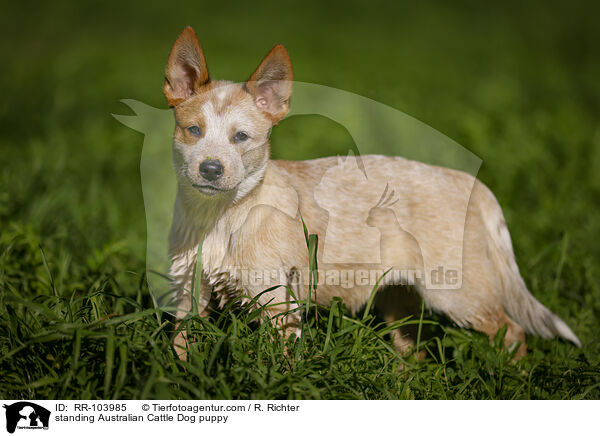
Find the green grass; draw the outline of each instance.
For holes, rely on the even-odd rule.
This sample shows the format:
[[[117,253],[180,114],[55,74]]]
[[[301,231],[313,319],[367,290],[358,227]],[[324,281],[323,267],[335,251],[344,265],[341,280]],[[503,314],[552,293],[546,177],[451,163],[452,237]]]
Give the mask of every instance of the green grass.
[[[326,7],[308,2],[292,6],[203,6],[194,1],[176,8],[153,3],[73,6],[68,2],[22,9],[16,4],[2,8],[0,45],[5,58],[0,76],[0,156],[0,398],[412,398],[425,399],[600,398],[600,245],[600,129],[600,67],[598,9],[592,2],[545,2],[538,5],[509,2],[500,8],[470,0],[452,4],[375,4],[369,8],[346,2]],[[182,325],[195,339],[188,362],[178,361],[170,344],[173,320],[154,309],[145,281],[145,222],[138,162],[144,137],[116,122],[110,114],[124,112],[120,99],[131,98],[164,108],[161,86],[168,50],[178,32],[188,23],[197,29],[213,76],[244,81],[272,45],[282,41],[291,53],[297,80],[328,85],[375,99],[420,119],[459,142],[484,160],[479,176],[494,191],[504,209],[523,276],[535,297],[566,321],[585,345],[581,350],[561,341],[528,337],[529,354],[514,364],[499,337],[491,344],[482,334],[456,328],[442,317],[424,311],[422,347],[428,354],[422,363],[393,353],[386,327],[368,311],[349,318],[338,300],[331,309],[311,307],[305,320],[303,340],[291,345],[288,359],[283,356],[283,343],[256,309],[231,307],[213,314],[209,320],[191,319]],[[318,116],[302,116],[283,121],[273,132],[273,156],[302,159],[345,152],[353,144],[344,128]]]

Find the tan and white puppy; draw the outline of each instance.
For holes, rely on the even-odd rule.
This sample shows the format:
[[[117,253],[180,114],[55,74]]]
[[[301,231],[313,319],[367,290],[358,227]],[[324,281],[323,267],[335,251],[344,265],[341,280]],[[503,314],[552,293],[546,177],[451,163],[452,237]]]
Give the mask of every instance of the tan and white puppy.
[[[317,251],[320,278],[315,301],[327,305],[335,295],[342,298],[350,311],[355,312],[367,303],[375,281],[389,268],[406,274],[386,274],[380,284],[385,290],[376,300],[376,307],[387,322],[399,319],[406,313],[405,294],[390,291],[393,285],[412,285],[430,309],[444,314],[460,326],[475,329],[493,337],[501,327],[507,325],[506,344],[521,342],[517,358],[526,352],[524,331],[548,338],[559,336],[581,345],[569,327],[530,294],[518,270],[503,214],[493,194],[482,183],[466,173],[394,157],[374,155],[292,162],[269,160],[269,137],[271,129],[288,113],[292,88],[292,67],[284,46],[273,47],[246,84],[210,80],[203,52],[192,28],[186,28],[176,40],[168,60],[164,92],[176,120],[173,144],[173,161],[179,182],[170,239],[171,272],[181,318],[191,309],[190,291],[197,252],[201,245],[202,275],[200,306],[205,306],[213,292],[224,302],[236,295],[250,300],[272,286],[283,285],[261,295],[257,301],[286,335],[298,331],[300,320],[295,301],[307,298],[309,262],[301,216],[311,233],[319,234],[325,243]],[[398,330],[393,340],[399,351],[406,351],[412,341]],[[185,358],[187,338],[182,333],[174,340],[181,358]],[[446,284],[431,279],[440,268],[446,271]],[[342,280],[351,271],[352,283]]]

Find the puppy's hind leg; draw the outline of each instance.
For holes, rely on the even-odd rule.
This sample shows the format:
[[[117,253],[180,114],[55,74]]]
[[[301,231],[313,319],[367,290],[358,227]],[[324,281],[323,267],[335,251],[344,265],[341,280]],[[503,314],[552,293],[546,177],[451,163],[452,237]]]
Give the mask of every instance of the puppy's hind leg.
[[[421,297],[409,286],[391,285],[382,289],[376,294],[375,301],[375,309],[377,313],[384,321],[389,323],[397,321],[412,315],[412,320],[419,319],[421,304]],[[392,331],[391,335],[394,347],[399,354],[405,355],[412,351],[414,348],[418,333],[418,324],[408,324],[400,327]],[[421,361],[426,355],[425,351],[420,351],[416,357]]]
[[[519,347],[514,356],[514,360],[519,360],[526,355],[527,351],[525,335],[523,328],[509,318],[502,307],[499,307],[492,316],[487,317],[487,319],[472,322],[472,328],[487,334],[492,341],[500,329],[505,326],[507,327],[506,334],[504,339],[505,345],[508,348],[519,341],[520,343]]]
[[[422,291],[427,306],[436,311],[444,314],[461,327],[471,328],[486,334],[492,340],[501,328],[506,326],[505,344],[507,348],[518,341],[521,343],[514,357],[516,361],[526,355],[526,346],[524,330],[507,315],[497,295],[493,291],[495,283],[490,274],[486,274],[485,270],[475,272],[471,269],[465,271],[463,277],[462,288],[455,290],[426,290]]]

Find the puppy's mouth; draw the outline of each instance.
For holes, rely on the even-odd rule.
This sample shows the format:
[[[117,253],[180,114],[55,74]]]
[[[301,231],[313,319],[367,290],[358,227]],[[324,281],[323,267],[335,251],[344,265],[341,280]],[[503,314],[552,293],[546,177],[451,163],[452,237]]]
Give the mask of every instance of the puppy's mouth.
[[[193,184],[192,186],[202,193],[211,196],[217,194],[217,193],[226,192],[227,190],[214,187],[214,186],[209,185],[197,184]]]

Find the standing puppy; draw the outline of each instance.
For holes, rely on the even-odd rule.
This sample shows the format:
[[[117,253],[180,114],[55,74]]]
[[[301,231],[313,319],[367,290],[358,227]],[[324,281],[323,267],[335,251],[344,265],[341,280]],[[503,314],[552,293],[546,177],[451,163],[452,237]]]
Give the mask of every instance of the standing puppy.
[[[200,302],[203,306],[215,291],[224,303],[235,295],[251,300],[270,287],[282,285],[259,296],[257,302],[286,335],[297,332],[300,322],[296,301],[308,297],[308,257],[301,216],[312,233],[326,236],[326,247],[320,246],[317,255],[321,282],[315,296],[317,303],[326,304],[339,295],[352,313],[360,309],[368,300],[375,281],[384,271],[393,270],[380,281],[380,285],[412,284],[429,308],[445,314],[460,326],[476,329],[493,337],[501,327],[507,325],[506,343],[522,342],[516,356],[522,356],[526,351],[524,331],[548,338],[560,336],[580,346],[580,342],[567,325],[529,294],[515,261],[511,241],[500,207],[490,190],[469,174],[394,157],[372,155],[346,159],[328,158],[297,162],[269,160],[269,136],[271,129],[287,114],[292,90],[292,67],[286,50],[280,44],[272,49],[245,84],[210,80],[202,49],[192,28],[186,28],[176,41],[169,56],[164,91],[176,121],[173,144],[173,161],[179,183],[170,238],[171,274],[181,318],[191,309],[190,291],[197,253],[200,246],[203,273]],[[377,309],[387,321],[399,320],[404,311],[402,297],[388,293]],[[412,344],[399,330],[394,341],[401,352]],[[185,357],[186,338],[181,334],[174,339],[181,357]],[[432,280],[439,270],[448,282]],[[354,277],[351,285],[343,278]]]

